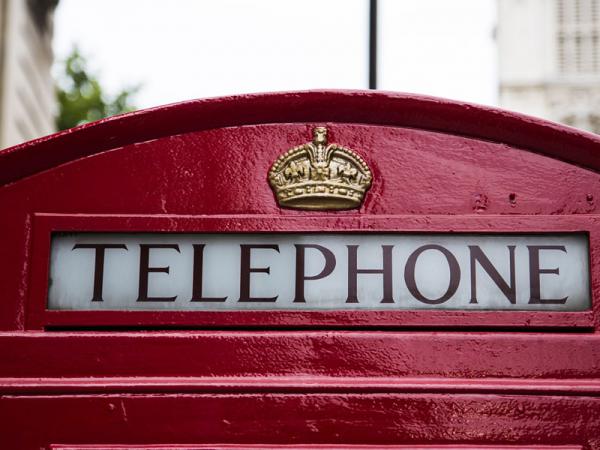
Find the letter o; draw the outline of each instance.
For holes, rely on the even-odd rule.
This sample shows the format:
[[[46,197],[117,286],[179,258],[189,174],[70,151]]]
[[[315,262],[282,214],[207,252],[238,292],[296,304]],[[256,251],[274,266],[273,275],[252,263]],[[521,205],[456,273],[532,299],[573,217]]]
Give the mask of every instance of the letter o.
[[[456,292],[458,288],[460,280],[460,267],[457,260],[451,252],[442,246],[436,245],[424,245],[415,250],[409,257],[405,267],[404,276],[406,285],[412,296],[423,303],[435,305],[443,303],[452,297]],[[450,279],[448,289],[444,295],[437,299],[430,299],[422,295],[416,285],[415,274],[415,269],[417,260],[420,254],[428,250],[436,250],[442,253],[447,260],[450,271]]]

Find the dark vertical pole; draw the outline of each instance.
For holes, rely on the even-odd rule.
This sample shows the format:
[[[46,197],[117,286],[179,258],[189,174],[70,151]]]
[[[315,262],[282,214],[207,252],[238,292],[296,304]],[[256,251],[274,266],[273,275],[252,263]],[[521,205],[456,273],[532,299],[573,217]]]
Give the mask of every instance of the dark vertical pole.
[[[377,0],[370,0],[369,17],[369,89],[377,89],[377,24],[378,20],[377,9]]]

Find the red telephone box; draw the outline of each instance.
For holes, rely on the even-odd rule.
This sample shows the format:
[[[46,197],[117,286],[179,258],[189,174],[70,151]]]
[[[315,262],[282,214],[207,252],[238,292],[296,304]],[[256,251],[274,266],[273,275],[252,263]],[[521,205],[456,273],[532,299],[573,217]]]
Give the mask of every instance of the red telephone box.
[[[304,92],[243,96],[186,102],[112,118],[0,151],[1,254],[0,277],[0,449],[273,448],[483,448],[600,449],[600,217],[596,210],[600,197],[600,138],[582,131],[492,108],[411,95],[371,92]]]

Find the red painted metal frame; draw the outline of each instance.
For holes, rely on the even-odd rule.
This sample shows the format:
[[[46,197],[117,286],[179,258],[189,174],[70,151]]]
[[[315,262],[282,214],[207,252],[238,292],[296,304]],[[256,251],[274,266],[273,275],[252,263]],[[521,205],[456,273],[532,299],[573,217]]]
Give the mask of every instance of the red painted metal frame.
[[[420,445],[416,446],[400,445],[369,446],[361,445],[281,445],[248,444],[244,445],[229,444],[215,444],[211,445],[142,445],[106,445],[101,446],[93,445],[81,445],[77,446],[65,445],[51,445],[49,450],[164,450],[251,450],[255,449],[268,450],[308,450],[312,449],[323,450],[338,450],[342,449],[355,450],[580,450],[584,447],[577,445],[559,445],[555,446],[537,445],[518,446],[508,445],[484,445],[480,446],[464,445]]]
[[[195,100],[147,109],[98,121],[38,139],[0,151],[0,185],[11,183],[23,178],[74,160],[131,144],[197,131],[256,124],[310,123],[320,122],[369,124],[429,130],[503,143],[512,147],[526,149],[577,165],[600,171],[600,137],[582,130],[518,113],[485,106],[414,94],[378,91],[320,90],[314,91],[252,94],[227,97]]]
[[[0,274],[0,448],[14,449],[99,446],[103,448],[199,443],[190,447],[258,448],[351,447],[388,448],[489,448],[493,445],[517,448],[600,449],[600,278],[600,137],[579,130],[501,110],[428,97],[382,92],[322,92],[253,95],[192,101],[119,116],[0,151],[0,201],[5,215],[0,225],[4,248]],[[46,311],[50,235],[53,231],[232,232],[517,232],[528,233],[583,232],[589,235],[593,310],[569,313],[444,311],[243,312],[239,313],[95,312]],[[315,124],[327,124],[333,139],[370,154],[375,181],[361,210],[321,214],[278,209],[266,180],[267,167],[283,150],[304,141]],[[236,188],[220,193],[220,176],[232,177],[246,159],[241,149],[257,154]],[[221,164],[219,149],[224,148],[234,168]],[[510,203],[510,193],[516,193],[518,202]],[[159,192],[146,193],[154,185]]]
[[[179,442],[197,443],[226,442],[241,445],[258,443],[266,447],[296,443],[310,447],[321,444],[339,444],[351,449],[353,444],[377,446],[405,444],[418,448],[426,444],[449,445],[470,444],[473,449],[493,445],[512,445],[521,448],[538,445],[580,445],[586,450],[598,449],[598,426],[597,419],[600,404],[584,397],[543,397],[508,395],[494,395],[396,394],[392,393],[323,395],[309,394],[248,394],[237,395],[185,394],[132,396],[122,395],[98,395],[7,397],[0,404],[0,414],[6,417],[13,426],[30,428],[17,442],[22,444],[6,448],[39,448],[44,445],[40,435],[50,439],[45,445],[58,442],[138,445]]]
[[[30,331],[23,333],[0,333],[0,349],[3,359],[0,370],[2,393],[56,394],[60,384],[65,385],[63,393],[98,389],[105,381],[107,391],[136,393],[139,389],[159,393],[171,392],[179,386],[181,392],[232,392],[249,391],[251,386],[277,392],[393,391],[395,385],[399,391],[424,392],[428,389],[446,392],[501,392],[504,385],[512,392],[552,395],[559,393],[588,396],[600,390],[600,337],[597,333],[559,332],[510,333],[487,331],[457,333],[453,331],[325,330],[240,330],[112,331]],[[558,380],[562,381],[553,388],[548,385]],[[15,383],[15,378],[21,378],[23,384]],[[133,388],[136,383],[147,387]],[[472,380],[472,385],[465,384],[467,379]]]
[[[365,311],[129,311],[59,311],[46,309],[51,234],[55,232],[123,232],[218,233],[224,230],[228,233],[303,232],[351,232],[439,233],[457,230],[466,233],[489,233],[490,228],[495,233],[535,233],[586,232],[590,237],[590,275],[600,271],[600,216],[498,216],[434,216],[427,218],[427,228],[422,227],[423,219],[412,216],[371,217],[267,216],[244,217],[186,216],[104,216],[36,214],[33,226],[33,259],[27,315],[27,329],[36,329],[64,327],[83,328],[112,326],[145,328],[176,327],[247,327],[254,328],[277,327],[289,328],[300,327],[365,327],[378,328],[426,327],[463,329],[489,327],[514,329],[519,327],[526,328],[592,328],[598,324],[598,302],[592,301],[600,296],[600,281],[591,278],[592,302],[594,310],[577,312],[502,311],[433,311],[429,310]]]

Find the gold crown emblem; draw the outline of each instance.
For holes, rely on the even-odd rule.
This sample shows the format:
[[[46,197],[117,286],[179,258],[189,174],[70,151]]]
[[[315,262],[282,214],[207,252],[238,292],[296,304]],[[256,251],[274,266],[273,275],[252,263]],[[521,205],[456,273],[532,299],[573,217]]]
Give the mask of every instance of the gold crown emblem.
[[[335,144],[328,144],[326,127],[314,127],[313,132],[313,138],[312,142],[300,145],[289,150],[280,156],[271,167],[268,177],[270,184],[276,195],[279,204],[283,207],[299,209],[320,210],[326,209],[339,210],[356,208],[361,205],[365,192],[369,189],[372,179],[371,171],[365,161],[352,150]]]

